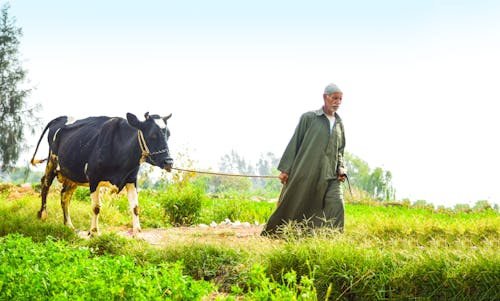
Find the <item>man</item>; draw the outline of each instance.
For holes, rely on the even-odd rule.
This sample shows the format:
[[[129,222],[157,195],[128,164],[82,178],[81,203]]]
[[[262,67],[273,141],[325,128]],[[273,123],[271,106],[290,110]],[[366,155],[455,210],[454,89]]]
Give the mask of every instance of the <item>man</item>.
[[[322,108],[316,111],[311,111],[303,114],[287,147],[278,166],[280,180],[284,186],[276,209],[267,222],[261,235],[278,235],[281,227],[291,222],[297,222],[303,226],[312,228],[321,227],[331,227],[343,231],[344,221],[344,204],[341,183],[345,180],[344,163],[343,159],[345,143],[345,136],[343,123],[337,112],[342,102],[343,93],[336,84],[332,83],[326,86],[323,96],[324,104]]]

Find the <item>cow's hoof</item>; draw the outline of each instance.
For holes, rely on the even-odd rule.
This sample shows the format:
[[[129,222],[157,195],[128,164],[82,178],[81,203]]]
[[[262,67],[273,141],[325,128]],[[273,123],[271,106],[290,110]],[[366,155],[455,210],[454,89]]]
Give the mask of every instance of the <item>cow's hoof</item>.
[[[141,228],[137,228],[139,229],[132,229],[132,237],[134,238],[138,238],[140,231],[141,233]]]
[[[89,233],[88,231],[80,230],[75,229],[75,233],[77,234],[79,238],[84,239],[88,239],[90,238]]]
[[[44,209],[44,211],[39,211],[37,214],[38,218],[42,220],[46,220],[47,218],[47,213]]]
[[[70,228],[70,229],[75,230],[75,228],[72,223],[66,223],[65,225]]]
[[[88,233],[88,236],[91,237],[99,236],[100,233],[99,233],[98,229],[94,228],[95,229],[91,229]]]

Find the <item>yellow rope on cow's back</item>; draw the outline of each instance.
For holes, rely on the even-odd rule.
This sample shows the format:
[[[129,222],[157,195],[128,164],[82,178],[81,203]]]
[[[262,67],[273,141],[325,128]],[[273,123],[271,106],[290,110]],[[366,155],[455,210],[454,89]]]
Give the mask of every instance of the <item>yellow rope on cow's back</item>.
[[[240,177],[259,178],[278,178],[278,176],[266,175],[247,175],[241,174],[225,173],[221,172],[201,171],[188,169],[178,168],[171,167],[174,170],[185,172],[188,172],[204,174],[208,174],[222,176]]]

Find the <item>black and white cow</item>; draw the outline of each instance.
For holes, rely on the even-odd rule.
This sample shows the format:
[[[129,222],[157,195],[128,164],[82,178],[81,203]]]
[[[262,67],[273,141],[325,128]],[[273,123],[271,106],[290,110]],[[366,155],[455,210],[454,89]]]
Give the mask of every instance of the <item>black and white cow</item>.
[[[46,200],[49,189],[55,177],[62,183],[61,198],[61,204],[64,216],[64,224],[74,228],[70,218],[69,209],[71,197],[77,186],[86,186],[90,187],[93,217],[89,235],[98,234],[98,217],[102,203],[99,193],[101,187],[109,187],[116,193],[126,187],[132,218],[132,231],[135,236],[140,230],[138,197],[137,188],[137,176],[140,164],[144,161],[168,171],[172,169],[173,161],[170,155],[167,143],[170,133],[167,127],[167,121],[171,116],[162,117],[145,113],[145,121],[141,121],[134,115],[128,112],[126,120],[118,117],[90,117],[70,123],[68,117],[62,116],[50,121],[45,128],[39,140],[31,162],[34,166],[47,160],[45,174],[41,180],[41,196],[42,202],[38,217],[44,220],[47,216]],[[49,157],[43,160],[35,160],[35,156],[41,141],[48,129]]]

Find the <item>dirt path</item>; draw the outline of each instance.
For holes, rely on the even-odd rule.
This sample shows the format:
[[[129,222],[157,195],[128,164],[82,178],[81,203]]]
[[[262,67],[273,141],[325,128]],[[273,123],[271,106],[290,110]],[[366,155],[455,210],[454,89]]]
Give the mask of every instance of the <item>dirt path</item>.
[[[160,246],[175,243],[187,243],[191,242],[204,243],[229,244],[242,244],[251,243],[254,241],[261,241],[265,239],[260,236],[263,226],[261,225],[250,225],[246,224],[237,226],[229,224],[230,225],[205,226],[179,227],[152,229],[144,229],[138,234],[137,238],[142,239],[153,245]],[[122,228],[115,231],[120,235],[130,238],[132,237],[131,230]]]

